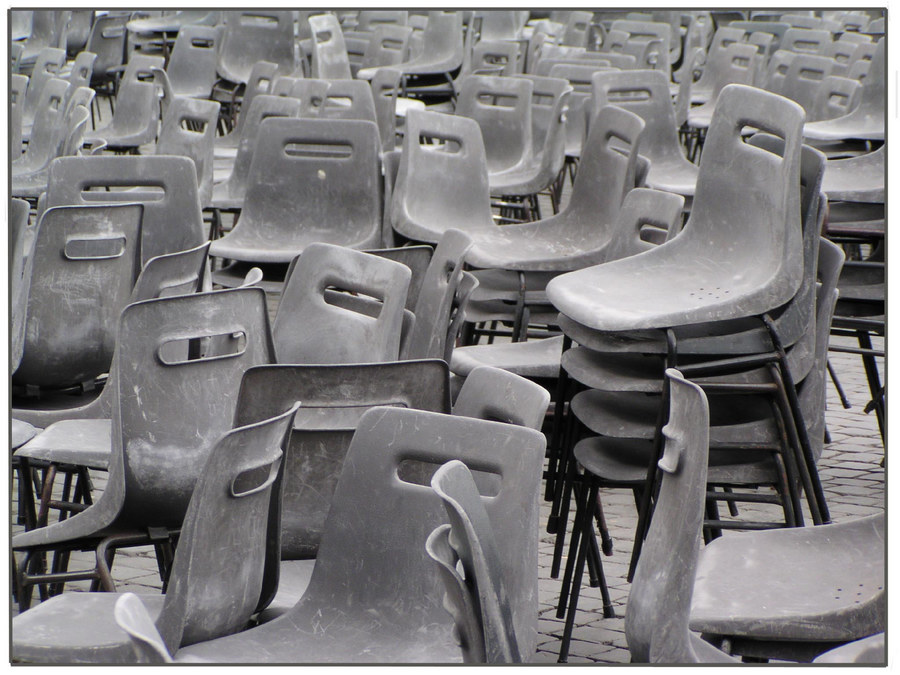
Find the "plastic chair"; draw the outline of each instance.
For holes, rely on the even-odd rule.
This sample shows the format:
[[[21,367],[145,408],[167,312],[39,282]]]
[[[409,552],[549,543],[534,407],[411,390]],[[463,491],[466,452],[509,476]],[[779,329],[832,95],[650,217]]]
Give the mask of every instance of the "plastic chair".
[[[137,205],[95,205],[83,207],[58,207],[45,210],[36,226],[36,237],[23,275],[29,277],[22,360],[12,379],[15,384],[55,388],[85,383],[108,371],[115,339],[115,322],[126,303],[140,267],[141,207]],[[69,289],[65,295],[58,294],[61,287]]]
[[[180,29],[165,73],[173,96],[186,96],[196,98],[208,98],[215,83],[216,75],[216,64],[219,32],[214,26],[186,25]]]
[[[21,361],[25,339],[25,322],[30,282],[30,275],[26,277],[26,260],[31,254],[31,244],[27,242],[26,232],[29,218],[29,203],[21,199],[10,199],[9,204],[10,268],[9,274],[11,299],[10,306],[10,359],[9,368],[11,373],[17,369]]]
[[[477,120],[482,133],[489,175],[518,168],[529,161],[532,149],[531,103],[533,84],[529,79],[476,75],[468,75],[461,78],[460,87],[457,97],[455,114]]]
[[[402,72],[396,69],[388,67],[379,67],[375,72],[371,80],[371,86],[377,121],[379,128],[382,150],[385,155],[395,149],[397,141],[397,103],[402,76]],[[390,203],[386,199],[386,210]]]
[[[98,502],[65,520],[16,535],[12,548],[25,554],[18,566],[16,581],[20,608],[29,607],[31,587],[37,583],[60,583],[74,579],[93,579],[93,589],[115,590],[110,574],[115,548],[155,543],[162,571],[167,567],[165,552],[168,533],[181,526],[193,488],[215,441],[230,428],[240,378],[247,367],[272,362],[274,356],[263,290],[256,287],[148,300],[127,306],[120,319],[116,367],[117,395],[112,397],[113,443],[107,486]],[[98,550],[95,568],[81,571],[54,570],[49,577],[40,573],[38,553],[48,550],[63,552],[74,549]],[[229,353],[190,359],[187,346],[193,341],[226,334],[240,336]],[[172,470],[172,452],[178,455],[178,471]],[[200,377],[207,384],[199,393],[195,385]]]
[[[832,43],[832,35],[830,31],[824,30],[793,26],[784,32],[780,44],[780,49],[801,53],[821,54],[828,44]]]
[[[308,18],[313,37],[312,62],[312,77],[332,80],[351,79],[350,66],[341,28],[335,14],[319,14]]]
[[[827,161],[823,183],[823,190],[831,201],[884,204],[885,198],[885,146],[883,145],[875,151],[854,157]]]
[[[453,410],[454,415],[491,420],[541,430],[550,400],[550,394],[546,389],[517,375],[497,368],[483,366],[474,369],[466,379],[457,395]]]
[[[826,78],[821,82],[811,109],[807,111],[809,122],[827,120],[846,115],[858,105],[861,97],[861,83],[857,80],[833,75]]]
[[[115,83],[116,70],[123,65],[125,56],[126,32],[125,26],[131,16],[127,14],[111,14],[96,16],[90,31],[85,50],[97,54],[92,77],[91,86],[98,89],[109,87]]]
[[[214,184],[210,204],[212,208],[225,210],[242,208],[247,189],[252,161],[257,148],[257,140],[259,133],[259,126],[263,120],[272,117],[299,117],[301,112],[301,103],[294,98],[268,95],[257,95],[243,112],[240,119],[246,121],[240,132],[241,137],[228,178]]]
[[[375,246],[381,238],[381,192],[377,125],[369,121],[276,118],[264,120],[260,126],[241,217],[237,225],[224,237],[213,242],[210,252],[213,256],[242,261],[287,263],[313,242],[324,242],[362,248]]]
[[[230,157],[234,155],[243,135],[244,117],[247,111],[251,109],[253,99],[260,94],[268,94],[278,68],[277,64],[266,61],[257,61],[252,67],[246,83],[241,101],[241,111],[231,131],[227,134],[216,138],[215,151],[215,157]]]
[[[118,91],[116,109],[109,123],[102,127],[95,129],[86,135],[86,141],[90,143],[104,143],[109,149],[126,150],[138,155],[140,146],[154,142],[157,137],[159,117],[159,102],[156,85],[152,82],[139,81],[127,83],[123,80]]]
[[[280,363],[358,363],[397,360],[399,352],[400,327],[411,271],[402,264],[331,244],[315,243],[305,249],[286,283],[273,328],[277,356]],[[341,298],[326,292],[329,287],[342,291],[363,294],[378,301],[377,314],[368,316],[365,311],[340,302]],[[325,325],[332,325],[337,339],[325,343],[315,338]]]
[[[879,664],[886,664],[886,654],[885,633],[881,632],[874,635],[847,643],[839,647],[830,650],[816,657],[812,662],[819,664],[845,664],[849,663],[858,664],[864,663]]]
[[[19,66],[36,64],[40,52],[47,47],[65,49],[65,27],[70,18],[71,12],[67,11],[33,10],[32,15],[32,23],[31,32],[25,44],[25,48],[19,59]]]
[[[549,282],[547,296],[561,312],[595,331],[613,331],[672,326],[758,314],[782,305],[795,294],[801,280],[800,270],[792,261],[800,257],[799,190],[791,186],[799,185],[801,107],[785,99],[740,85],[730,85],[722,91],[703,157],[713,156],[701,162],[693,209],[683,234],[665,246],[626,259],[572,273]],[[743,144],[736,121],[752,120],[755,125],[785,138],[784,158]],[[606,286],[606,274],[615,276],[617,288],[626,274],[629,281],[628,294],[603,294],[600,308],[598,291]],[[736,276],[747,264],[740,252],[754,250],[753,274]],[[722,157],[743,154],[746,160],[739,165],[722,166]],[[702,255],[705,267],[712,262],[716,271],[701,269],[686,261]],[[665,275],[659,265],[674,265],[678,260],[676,277]],[[694,278],[676,286],[671,279],[686,276]],[[734,217],[743,213],[748,220],[739,226]],[[759,248],[774,243],[771,256]],[[753,179],[740,174],[754,166]],[[714,242],[722,235],[728,243],[720,246]],[[716,252],[702,253],[707,245],[714,246]],[[743,237],[753,237],[753,243],[742,244]],[[735,228],[726,233],[722,225],[726,223]],[[656,280],[666,278],[668,283],[661,285]],[[767,267],[757,264],[768,259]]]
[[[388,66],[392,66],[403,62],[407,59],[412,28],[406,25],[380,24],[375,26],[361,60],[359,69],[378,69]],[[373,81],[377,78],[379,70],[374,72]]]
[[[65,50],[53,48],[44,48],[38,55],[28,81],[28,87],[25,91],[23,114],[23,127],[30,127],[33,123],[39,107],[39,102],[43,97],[43,89],[47,82],[56,78],[60,78],[66,59]]]
[[[164,647],[173,651],[180,646],[213,639],[245,628],[259,601],[262,588],[268,524],[273,504],[280,500],[280,467],[293,415],[299,406],[299,402],[275,418],[227,432],[210,450],[185,514],[165,596],[144,596],[152,608]],[[70,593],[56,597],[14,618],[12,658],[27,662],[69,662],[118,663],[132,661],[131,639],[117,627],[114,612],[121,595]],[[225,551],[213,544],[228,532],[228,545]]]
[[[405,10],[360,10],[357,19],[356,30],[361,32],[370,31],[374,32],[379,26],[386,25],[399,25],[403,26],[407,25],[409,18],[409,12]]]
[[[728,46],[718,53],[719,64],[716,73],[717,77],[713,82],[709,98],[706,102],[688,111],[688,126],[694,129],[703,130],[709,128],[716,107],[717,99],[723,87],[732,84],[754,85],[756,79],[758,54],[755,46],[748,44],[736,43]]]
[[[12,10],[9,19],[11,41],[15,42],[27,39],[32,34],[33,20],[33,11],[29,10]]]
[[[435,466],[452,459],[460,459],[494,487],[479,483],[491,497],[485,505],[494,527],[501,561],[508,573],[510,597],[525,598],[520,607],[533,608],[537,547],[522,551],[520,533],[536,532],[537,506],[534,493],[539,481],[544,440],[538,432],[516,426],[421,411],[381,408],[366,412],[358,423],[334,496],[309,588],[295,607],[282,617],[240,634],[182,650],[175,659],[190,655],[222,661],[319,662],[459,662],[460,653],[451,636],[452,622],[440,605],[442,592],[434,570],[422,553],[428,533],[442,521],[440,500],[426,485]],[[535,615],[530,610],[513,616],[523,652],[529,653],[534,644]],[[403,537],[395,537],[398,518],[409,524]],[[388,512],[394,515],[388,520],[379,515]],[[360,499],[369,506],[360,510]]]
[[[674,113],[665,76],[659,71],[638,70],[617,72],[613,71],[596,73],[592,78],[593,97],[591,119],[605,106],[612,104],[639,115],[646,125],[641,136],[640,153],[650,160],[650,169],[645,182],[648,187],[671,192],[687,197],[693,197],[698,171],[697,166],[686,159],[679,143]]]
[[[846,115],[832,119],[807,123],[803,130],[804,138],[815,141],[840,141],[846,139],[883,140],[885,126],[884,113],[885,45],[883,37],[879,42],[869,68],[869,73],[863,81],[860,104]]]
[[[444,603],[454,620],[465,663],[520,663],[525,660],[519,650],[512,619],[511,600],[507,597],[499,555],[494,544],[491,525],[470,472],[463,462],[451,461],[440,468],[432,478],[432,487],[444,503],[451,522],[432,531],[425,543],[426,552],[437,565],[445,590]],[[458,566],[463,568],[463,577]]]
[[[343,119],[366,120],[378,124],[372,88],[369,83],[363,81],[346,79],[330,80],[321,108],[319,116],[328,119]]]
[[[212,202],[213,182],[213,150],[220,105],[212,101],[182,97],[178,97],[168,106],[160,131],[156,151],[156,155],[180,155],[190,158],[195,166],[200,204],[205,207]]]
[[[720,77],[719,70],[725,65],[724,52],[730,45],[742,42],[744,35],[744,29],[727,26],[720,26],[715,33],[706,54],[705,65],[699,79],[691,85],[690,96],[690,104],[702,104],[708,101],[712,95],[714,84]]]
[[[51,163],[45,207],[120,202],[143,203],[142,235],[140,250],[142,263],[157,256],[193,248],[207,240],[206,229],[202,221],[196,183],[196,171],[192,161],[186,157],[160,156],[116,156],[62,157]],[[101,188],[134,188],[107,191]]]
[[[235,425],[249,424],[266,417],[293,397],[302,397],[304,404],[294,423],[284,466],[284,496],[281,521],[281,564],[278,573],[278,593],[258,619],[263,624],[288,611],[303,594],[310,577],[334,491],[357,423],[366,410],[383,405],[445,413],[450,412],[450,398],[446,365],[436,360],[367,364],[298,366],[294,365],[261,366],[248,370],[241,385]]]
[[[294,49],[294,28],[293,13],[289,11],[269,11],[253,9],[253,10],[226,12],[225,17],[225,25],[218,53],[218,62],[217,69],[221,77],[230,82],[246,85],[250,81],[253,65],[263,60],[272,63],[279,69],[288,73],[293,72],[295,64]]]
[[[655,517],[650,526],[629,594],[625,624],[626,636],[632,662],[674,664],[733,661],[729,657],[688,630],[691,594],[699,552],[697,542],[703,525],[707,478],[709,411],[706,397],[699,386],[683,378],[677,370],[667,368],[666,375],[671,387],[669,421],[663,429],[664,449],[658,464],[663,474],[657,502]]]
[[[64,98],[68,85],[65,80],[54,78],[44,84],[36,110],[33,131],[34,141],[29,143],[24,153],[10,164],[10,176],[33,174],[45,169],[58,155],[67,128],[64,123],[65,111]]]

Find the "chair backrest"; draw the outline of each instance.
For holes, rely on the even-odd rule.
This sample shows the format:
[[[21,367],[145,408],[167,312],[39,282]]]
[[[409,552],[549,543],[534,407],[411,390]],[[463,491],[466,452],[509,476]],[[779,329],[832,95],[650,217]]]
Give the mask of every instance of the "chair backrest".
[[[309,78],[299,78],[292,85],[289,96],[300,101],[301,105],[298,116],[304,118],[321,117],[327,93],[331,85],[330,81],[321,79]]]
[[[123,80],[117,93],[117,104],[109,127],[100,131],[98,135],[106,140],[109,148],[137,148],[144,144],[156,142],[161,107],[157,83],[132,80],[127,82]]]
[[[68,78],[70,85],[70,90],[73,91],[79,87],[89,87],[92,77],[94,64],[98,56],[92,52],[82,51],[77,54],[73,62]]]
[[[254,97],[248,108],[243,111],[241,118],[246,121],[240,135],[232,171],[227,180],[228,190],[231,197],[239,199],[245,196],[253,158],[257,148],[257,140],[259,133],[259,127],[263,120],[275,117],[299,117],[301,112],[301,103],[295,98],[264,94]]]
[[[477,121],[481,129],[489,172],[497,172],[513,168],[529,158],[532,152],[531,102],[533,83],[528,79],[492,76],[468,75],[461,78],[455,111],[457,115],[469,117]]]
[[[334,80],[347,79],[351,78],[350,66],[341,28],[336,15],[328,13],[309,17],[309,24],[312,31],[312,77],[316,78]]]
[[[358,251],[328,244],[317,243],[310,245],[303,251],[284,289],[273,329],[279,363],[317,364],[364,363],[397,360],[399,354],[401,322],[411,271],[402,264]],[[377,315],[373,316],[337,304],[325,293],[328,288],[368,296],[379,303]],[[323,334],[332,334],[334,339],[324,341],[319,338]]]
[[[219,31],[215,26],[187,25],[180,29],[171,54],[166,71],[175,95],[195,96],[205,98],[209,96],[216,79],[217,52],[219,44]]]
[[[218,54],[217,70],[224,79],[238,83],[248,83],[253,65],[260,61],[267,61],[273,63],[283,72],[289,73],[294,71],[294,23],[292,11],[273,11],[253,9],[241,11],[225,12],[225,26]]]
[[[779,48],[799,53],[821,54],[828,44],[832,43],[832,35],[830,31],[792,27],[785,31]]]
[[[414,312],[433,253],[433,247],[426,245],[413,245],[391,248],[367,249],[366,253],[389,259],[403,264],[410,268],[411,276],[405,309]]]
[[[406,26],[409,19],[409,12],[405,10],[361,10],[358,15],[356,30],[361,32],[377,30],[378,27],[384,25],[397,25]]]
[[[44,83],[40,96],[36,104],[31,140],[17,164],[13,165],[13,171],[20,165],[26,165],[30,171],[36,171],[44,168],[57,156],[59,145],[64,136],[65,128],[64,120],[65,114],[65,106],[64,97],[69,85],[64,79],[54,78]],[[29,82],[29,91],[33,84]]]
[[[306,119],[280,117],[265,119],[260,125],[241,217],[233,232],[258,232],[263,241],[281,248],[289,260],[308,243],[323,241],[359,248],[371,247],[380,240],[382,211],[378,129],[374,122],[358,120]]]
[[[45,210],[36,226],[34,243],[23,273],[28,285],[23,356],[13,379],[17,383],[48,387],[62,387],[89,382],[109,370],[116,339],[116,324],[120,313],[128,302],[133,284],[140,270],[141,206],[132,204],[55,207]]]
[[[683,217],[684,198],[672,193],[644,188],[634,188],[626,194],[613,226],[611,239],[606,251],[606,261],[616,260],[640,253],[671,240],[681,232]]]
[[[154,79],[153,72],[153,68],[165,68],[165,58],[161,56],[147,54],[133,53],[129,59],[119,82],[119,88],[124,87],[136,82],[149,82]]]
[[[364,616],[369,612],[389,611],[401,624],[391,627],[398,636],[426,625],[449,626],[451,622],[441,605],[442,587],[423,552],[427,535],[444,519],[439,499],[427,485],[435,468],[452,459],[459,459],[475,472],[495,532],[500,561],[509,578],[508,593],[514,599],[513,620],[522,653],[533,651],[537,635],[537,545],[538,489],[546,439],[537,431],[517,426],[421,411],[382,407],[365,413],[356,428],[333,499],[309,587],[296,608],[345,606],[345,610]],[[416,475],[417,482],[408,482],[404,476]],[[415,472],[414,466],[425,467],[429,471]],[[395,524],[407,523],[401,532]]]
[[[297,401],[272,418],[228,431],[212,447],[197,480],[187,509],[173,562],[163,608],[156,624],[169,650],[231,634],[246,628],[258,605],[263,582],[271,505],[281,501],[283,455],[287,448],[291,422],[299,405]],[[216,545],[227,537],[227,547]]]
[[[814,107],[817,95],[824,79],[831,75],[834,63],[832,58],[811,54],[797,54],[787,67],[781,94],[797,102],[809,113]],[[807,120],[813,119],[807,114]]]
[[[122,313],[118,330],[117,373],[118,396],[114,398],[113,423],[114,450],[110,465],[110,483],[116,469],[124,478],[123,516],[133,523],[180,527],[196,483],[216,441],[231,428],[240,381],[246,368],[275,361],[264,291],[259,288],[240,288],[162,298],[129,304]],[[231,352],[203,358],[202,342],[223,335],[233,336]],[[192,358],[198,343],[200,358]],[[116,445],[123,449],[117,458]]]
[[[24,101],[26,119],[33,119],[43,92],[44,85],[52,79],[57,78],[65,63],[65,50],[48,47],[41,50],[38,54],[30,76],[29,84]]]
[[[825,78],[820,84],[811,110],[807,110],[807,120],[812,121],[831,119],[848,114],[858,105],[861,97],[862,86],[860,82],[850,78],[833,75]]]
[[[443,235],[431,257],[430,263],[425,273],[414,309],[416,320],[409,339],[406,353],[400,355],[406,359],[440,358],[444,356],[454,298],[462,276],[464,259],[473,242],[469,236],[458,230],[448,230]]]
[[[388,24],[379,24],[374,29],[361,60],[360,68],[369,68],[389,66],[401,63],[407,59],[412,28],[406,25]]]
[[[80,205],[115,202],[141,202],[144,206],[142,224],[141,259],[146,261],[153,257],[194,247],[207,240],[206,228],[203,223],[197,191],[196,172],[193,162],[186,157],[160,155],[156,156],[107,156],[96,156],[59,158],[51,164],[47,192],[47,207],[67,205]],[[115,188],[133,187],[137,190],[119,190],[105,191],[106,187]]]
[[[625,624],[626,638],[633,661],[647,663],[694,663],[699,660],[692,645],[693,639],[688,628],[695,573],[699,552],[698,542],[704,518],[708,456],[709,410],[705,394],[699,386],[685,379],[676,369],[666,369],[666,376],[670,392],[669,419],[663,430],[664,450],[658,465],[663,473],[653,517],[638,562],[628,601]]]
[[[251,109],[252,102],[256,96],[269,93],[278,68],[277,64],[264,60],[254,62],[250,70],[241,100],[241,109],[231,134],[243,134],[244,118],[245,112]]]
[[[95,84],[100,84],[110,78],[109,70],[123,64],[125,55],[126,25],[130,18],[128,14],[122,15],[105,15],[96,17],[87,42],[86,50],[97,54],[92,75],[92,79]]]
[[[21,156],[23,151],[22,140],[22,124],[24,108],[24,100],[29,80],[28,76],[17,74],[11,74],[9,82],[9,91],[10,161],[13,161]]]
[[[432,360],[340,365],[282,365],[260,366],[249,369],[242,380],[234,420],[235,427],[250,424],[266,418],[295,400],[303,402],[294,420],[290,443],[284,462],[284,490],[281,520],[281,558],[299,559],[316,556],[323,527],[347,451],[360,418],[370,407],[385,406],[450,413],[449,371],[444,362]]]
[[[191,294],[198,290],[206,261],[210,242],[206,242],[193,248],[152,258],[144,265],[133,287],[130,302],[135,302],[169,296]]]
[[[718,77],[718,72],[725,63],[724,52],[728,46],[742,41],[744,34],[744,30],[740,28],[733,28],[728,25],[717,28],[707,52],[705,67],[700,77],[695,84],[697,89],[701,89],[707,91],[711,90]]]
[[[593,93],[591,107],[591,119],[606,105],[614,105],[634,113],[642,118],[646,125],[641,136],[640,152],[652,162],[660,162],[669,158],[683,158],[667,79],[662,72],[647,70],[611,71],[595,73],[592,79]]]
[[[518,43],[514,41],[492,40],[481,40],[473,46],[468,72],[475,75],[483,75],[510,76],[518,73]]]
[[[129,635],[131,640],[136,663],[155,664],[171,663],[173,659],[162,637],[156,627],[153,619],[140,597],[131,592],[124,592],[117,598],[114,608],[114,616],[117,626]]]
[[[156,148],[156,155],[181,155],[193,160],[196,172],[199,198],[202,206],[210,203],[213,187],[213,172],[214,142],[220,106],[217,102],[180,96],[169,105],[163,120]]]
[[[591,35],[591,28],[592,12],[586,11],[571,11],[567,18],[561,40],[561,44],[566,45],[584,47],[588,47],[589,42]]]
[[[573,89],[565,78],[552,78],[528,74],[517,76],[529,79],[533,85],[531,106],[532,112],[532,134],[533,150],[535,155],[541,152],[555,153],[560,156],[554,164],[555,168],[554,175],[561,169],[564,156],[565,123],[569,108],[569,99]],[[554,149],[560,146],[564,149],[560,152]]]
[[[396,105],[403,73],[398,69],[387,67],[381,67],[376,70],[371,82],[371,86],[377,121],[379,128],[383,154],[394,150],[396,143]],[[390,202],[385,201],[386,206]]]
[[[497,368],[486,366],[481,366],[472,370],[465,380],[454,404],[453,414],[463,416],[496,421],[541,430],[550,400],[549,392],[538,384],[510,372]]]
[[[391,211],[392,225],[396,231],[412,239],[436,243],[446,229],[475,230],[494,226],[490,209],[490,194],[484,145],[478,121],[462,116],[412,110],[408,114],[400,165],[394,188]],[[433,188],[438,183],[443,187],[440,191]]]
[[[426,552],[437,564],[445,589],[444,604],[454,620],[465,663],[519,663],[524,660],[518,646],[509,598],[498,551],[494,541],[494,532],[470,471],[462,462],[454,460],[442,466],[431,479],[432,488],[443,501],[450,523],[434,529],[426,541]]]
[[[321,117],[331,119],[342,119],[367,120],[377,124],[377,118],[372,88],[368,82],[361,80],[340,79],[331,81],[328,87],[320,113]]]
[[[413,58],[411,41],[411,58],[402,68],[405,73],[416,74],[424,74],[446,72],[451,73],[461,67],[464,57],[463,34],[463,13],[456,11],[428,11],[427,22],[421,36],[420,43],[423,51]]]

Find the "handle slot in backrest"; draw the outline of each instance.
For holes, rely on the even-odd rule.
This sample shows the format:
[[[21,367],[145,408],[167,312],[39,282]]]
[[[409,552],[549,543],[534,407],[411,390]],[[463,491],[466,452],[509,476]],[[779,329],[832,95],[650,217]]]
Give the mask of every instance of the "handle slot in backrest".
[[[246,469],[240,472],[232,481],[230,485],[230,496],[234,498],[243,498],[263,491],[276,480],[283,453],[280,449],[276,451],[274,459]]]
[[[624,86],[622,87],[613,87],[607,90],[607,99],[608,103],[624,102],[631,103],[635,102],[648,101],[653,98],[651,89],[643,87],[632,87]]]
[[[431,479],[434,474],[447,460],[446,458],[436,461],[429,458],[412,456],[400,458],[396,468],[396,478],[402,482],[431,489]],[[482,497],[494,498],[499,495],[502,482],[502,476],[486,467],[467,463],[479,492]]]
[[[205,119],[186,116],[181,118],[179,126],[182,130],[192,133],[200,134],[201,135],[205,133],[208,123]]]
[[[462,143],[458,137],[445,136],[428,133],[421,133],[419,136],[419,145],[421,149],[432,152],[443,152],[449,154],[453,154],[460,153],[462,149]]]
[[[102,38],[107,39],[115,39],[124,36],[124,27],[120,26],[115,26],[113,27],[104,28],[101,32]]]
[[[519,98],[517,95],[486,91],[481,91],[475,97],[475,103],[483,107],[490,107],[508,109],[514,109],[517,105]]]
[[[825,75],[824,70],[810,67],[804,67],[799,70],[798,77],[802,79],[813,81],[820,81],[824,79]]]
[[[278,21],[277,17],[259,14],[243,13],[240,17],[240,25],[249,28],[259,28],[270,29],[277,28],[278,25]]]
[[[124,253],[127,246],[127,238],[123,235],[111,237],[74,236],[66,239],[63,254],[66,259],[75,261],[82,260],[99,260],[120,258]]]
[[[82,186],[80,194],[81,200],[85,202],[99,202],[108,203],[118,201],[136,201],[135,193],[139,193],[139,201],[144,202],[154,202],[166,199],[166,189],[160,185],[134,185],[130,184],[118,185],[99,184],[89,183]]]
[[[292,141],[284,144],[284,155],[290,158],[299,159],[340,160],[347,160],[353,158],[353,146],[346,143],[318,141]]]
[[[247,346],[247,335],[242,329],[213,333],[208,332],[187,336],[180,336],[163,339],[157,347],[157,357],[160,364],[167,366],[176,366],[194,363],[198,361],[211,361],[238,357],[245,353]],[[202,341],[216,344],[216,348],[212,354],[208,355],[202,354],[195,358],[191,358],[194,351],[193,347]]]
[[[212,38],[193,37],[190,41],[190,47],[197,49],[211,49],[215,47],[215,42]]]

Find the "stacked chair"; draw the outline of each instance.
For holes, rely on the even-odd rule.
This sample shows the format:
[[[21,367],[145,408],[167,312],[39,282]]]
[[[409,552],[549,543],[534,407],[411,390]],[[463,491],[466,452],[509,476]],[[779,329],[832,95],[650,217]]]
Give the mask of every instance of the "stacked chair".
[[[558,661],[568,661],[585,569],[607,618],[616,613],[603,562],[613,552],[605,490],[630,490],[637,510],[624,638],[634,662],[674,664],[759,660],[869,662],[884,658],[883,515],[834,524],[817,467],[825,445],[825,385],[829,351],[860,354],[883,440],[886,396],[878,367],[885,327],[885,36],[878,12],[398,10],[245,10],[12,10],[10,16],[10,303],[11,463],[16,490],[12,561],[12,661],[39,664],[283,663],[526,663],[549,648],[539,636],[539,616],[548,611],[562,621]],[[125,555],[150,557],[161,594],[132,593],[120,573]],[[562,578],[556,607],[540,606],[538,578]],[[539,568],[539,527],[554,537]]]

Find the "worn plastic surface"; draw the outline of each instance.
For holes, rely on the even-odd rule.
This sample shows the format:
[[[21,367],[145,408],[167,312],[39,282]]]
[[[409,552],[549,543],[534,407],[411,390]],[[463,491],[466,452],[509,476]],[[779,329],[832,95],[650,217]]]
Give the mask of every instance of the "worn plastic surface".
[[[358,248],[377,246],[381,237],[381,185],[378,130],[374,121],[276,118],[263,120],[260,126],[241,217],[234,229],[211,245],[210,255],[252,262],[288,262],[312,243],[324,242]]]
[[[495,368],[483,366],[474,369],[466,379],[456,398],[452,414],[513,424],[541,430],[550,400],[550,394],[546,389],[518,375]]]
[[[504,574],[494,540],[493,530],[470,471],[461,461],[451,461],[440,468],[431,479],[432,487],[444,503],[451,524],[434,529],[426,541],[426,552],[437,564],[445,589],[445,605],[454,619],[465,663],[520,663],[527,654],[520,654],[511,605],[519,599],[507,596],[504,581]],[[523,613],[537,608],[517,608]],[[457,564],[463,568],[464,577],[460,575]],[[532,534],[521,532],[524,539]],[[522,542],[523,546],[536,542]]]
[[[31,275],[26,275],[26,258],[31,255],[31,238],[27,233],[30,207],[27,201],[19,199],[10,199],[8,212],[10,257],[9,281],[10,285],[10,373],[14,372],[21,361],[25,340],[25,322]]]
[[[547,285],[548,298],[565,315],[595,331],[617,331],[667,327],[760,314],[782,305],[796,293],[802,278],[800,196],[799,191],[801,107],[786,99],[741,85],[730,85],[721,92],[716,117],[706,140],[692,213],[683,233],[665,245],[625,259],[562,275]],[[785,157],[743,144],[739,129],[749,123],[785,138]]]
[[[830,200],[869,203],[884,203],[886,179],[885,167],[885,146],[881,145],[877,150],[853,157],[827,161],[822,188]]]
[[[136,149],[145,144],[154,142],[157,137],[157,130],[160,114],[156,83],[151,82],[137,81],[128,82],[124,77],[119,86],[116,107],[111,119],[107,125],[95,129],[86,135],[86,141],[92,143],[105,142],[110,149]]]
[[[189,157],[193,162],[197,173],[198,195],[201,205],[210,205],[213,188],[213,149],[220,106],[217,102],[181,96],[172,101],[168,107],[160,131],[156,151],[156,155],[179,155]]]
[[[743,43],[734,43],[716,53],[719,62],[708,100],[699,106],[688,109],[688,125],[695,129],[708,129],[712,123],[714,113],[717,109],[718,96],[724,87],[733,84],[754,85],[757,72],[758,51],[755,45]]]
[[[23,355],[12,382],[54,388],[86,382],[108,371],[115,343],[116,325],[120,313],[128,301],[132,286],[140,268],[141,205],[94,205],[77,207],[59,207],[47,209],[36,226],[36,238],[23,274],[30,279],[28,283]]]
[[[211,448],[186,512],[165,597],[146,596],[154,614],[154,622],[168,651],[244,629],[256,608],[262,588],[266,533],[271,501],[280,499],[280,467],[291,419],[297,408],[297,403],[274,418],[228,432]],[[14,618],[12,659],[40,663],[126,663],[133,660],[131,640],[117,625],[114,612],[120,596],[108,593],[71,593],[57,596]],[[220,545],[227,534],[226,545]]]
[[[428,11],[428,20],[421,37],[421,52],[411,54],[410,59],[394,65],[407,76],[418,76],[422,78],[431,75],[452,74],[460,68],[463,62],[463,55],[462,12]],[[357,74],[358,79],[370,79],[374,74],[374,69],[361,69]]]
[[[326,523],[315,569],[307,593],[289,613],[273,621],[240,634],[183,649],[175,660],[191,655],[227,662],[361,662],[365,663],[460,662],[460,652],[451,635],[452,621],[441,605],[442,588],[424,551],[426,537],[444,518],[439,498],[422,481],[412,484],[398,477],[398,468],[413,461],[424,462],[431,470],[451,459],[460,459],[493,485],[486,493],[494,495],[485,505],[496,534],[502,564],[508,571],[510,596],[519,597],[531,586],[537,563],[537,549],[523,551],[512,530],[537,533],[537,495],[532,491],[539,481],[545,441],[537,431],[516,426],[420,411],[381,408],[364,413],[352,442]],[[521,621],[532,625],[535,617],[516,617],[517,631]],[[511,522],[522,524],[520,529],[498,525]],[[408,525],[399,531],[395,524],[402,519]]]
[[[338,80],[351,78],[350,66],[341,28],[336,15],[329,13],[309,16],[309,25],[312,32],[312,57],[311,61],[312,77],[321,79]]]
[[[80,205],[108,202],[139,202],[143,204],[141,259],[144,263],[154,257],[196,247],[207,240],[207,226],[203,223],[197,193],[196,174],[192,160],[185,157],[167,156],[121,156],[105,155],[99,156],[59,158],[51,164],[47,196],[47,207],[75,204]],[[103,191],[106,187],[130,187],[138,189]]]
[[[66,127],[64,123],[65,109],[63,100],[69,84],[63,79],[52,78],[44,84],[37,103],[33,131],[33,141],[29,143],[25,151],[10,164],[10,173],[12,177],[34,173],[46,168],[59,153],[59,147],[64,138]],[[33,84],[29,82],[28,90],[33,90]]]
[[[396,360],[399,354],[400,328],[411,272],[404,264],[334,245],[317,243],[306,248],[285,286],[273,328],[276,351],[279,363],[358,363]],[[382,304],[375,317],[334,303],[325,293],[327,287],[375,298]],[[333,336],[328,342],[320,340],[323,333]]]
[[[22,136],[24,100],[29,80],[27,76],[19,74],[11,74],[9,80],[9,119],[10,131],[9,148],[10,152],[9,156],[11,162],[21,157],[23,151]]]
[[[179,30],[166,71],[174,95],[202,98],[208,98],[216,79],[216,66],[219,32],[214,26],[196,25],[185,25]]]
[[[243,135],[244,115],[251,107],[252,101],[257,95],[269,93],[274,78],[278,68],[277,64],[261,60],[254,63],[248,77],[241,102],[241,111],[233,128],[230,133],[216,138],[215,149],[215,156],[232,157]]]

